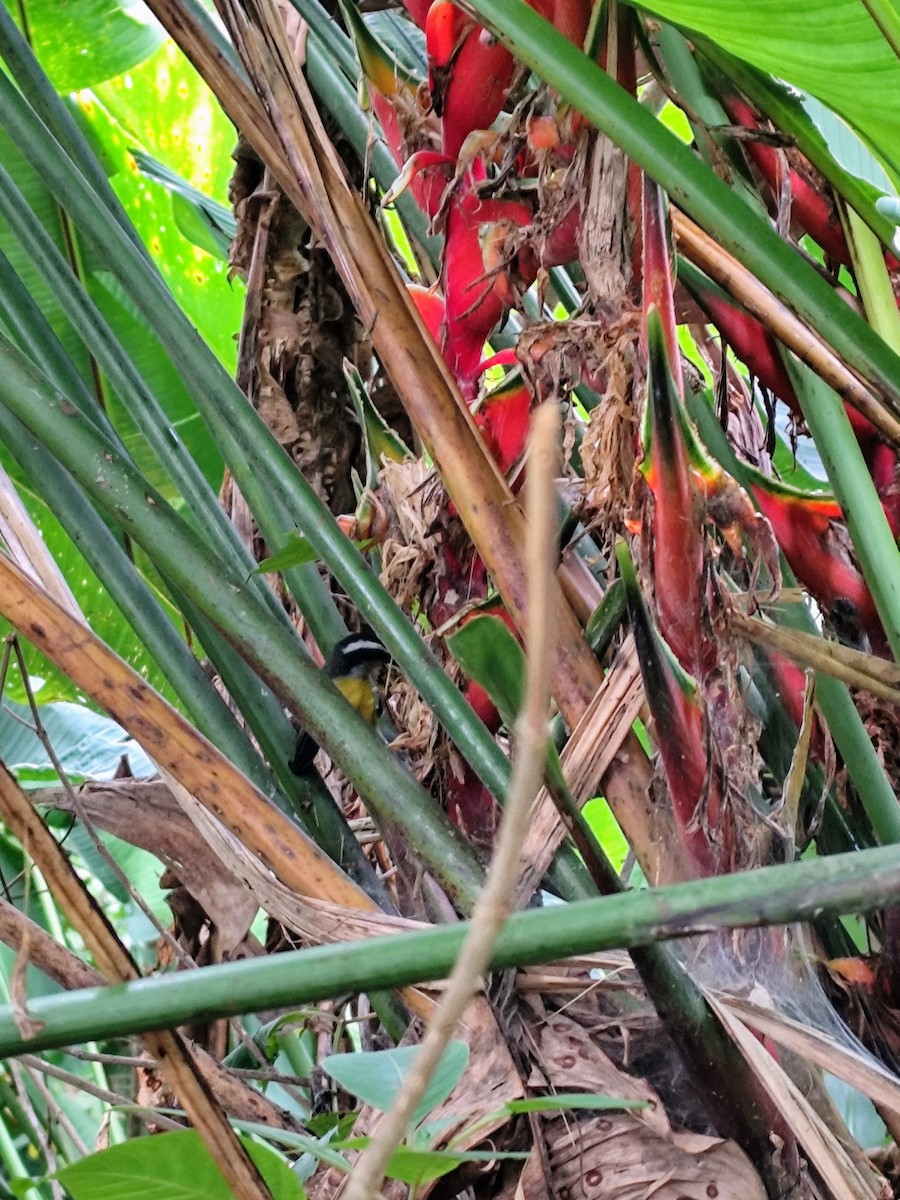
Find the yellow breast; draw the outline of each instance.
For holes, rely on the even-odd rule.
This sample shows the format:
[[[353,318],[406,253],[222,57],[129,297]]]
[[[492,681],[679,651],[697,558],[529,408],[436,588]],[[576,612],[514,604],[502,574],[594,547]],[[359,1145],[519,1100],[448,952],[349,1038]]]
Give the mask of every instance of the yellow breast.
[[[348,701],[360,714],[367,723],[374,724],[377,714],[376,694],[369,680],[350,676],[344,676],[334,679],[335,685]]]

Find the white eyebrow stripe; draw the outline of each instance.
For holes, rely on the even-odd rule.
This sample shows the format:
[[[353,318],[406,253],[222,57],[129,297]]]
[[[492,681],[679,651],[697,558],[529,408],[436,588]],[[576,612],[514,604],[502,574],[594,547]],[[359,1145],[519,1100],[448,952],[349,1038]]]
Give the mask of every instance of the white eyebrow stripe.
[[[362,640],[353,642],[350,646],[345,647],[344,652],[348,655],[356,655],[369,652],[389,657],[389,653],[385,647],[379,642]]]

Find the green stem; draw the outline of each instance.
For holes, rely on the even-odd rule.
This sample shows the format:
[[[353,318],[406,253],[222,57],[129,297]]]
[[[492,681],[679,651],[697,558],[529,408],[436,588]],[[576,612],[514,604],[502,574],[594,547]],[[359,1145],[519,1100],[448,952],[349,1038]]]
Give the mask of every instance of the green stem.
[[[349,539],[344,536],[334,518],[218,362],[188,324],[159,276],[144,269],[127,237],[109,219],[99,201],[65,151],[44,128],[6,78],[0,72],[0,119],[53,193],[64,198],[70,214],[157,334],[185,381],[251,508],[263,480],[275,514],[270,522],[262,511],[253,512],[274,552],[281,547],[289,531],[298,525],[367,621],[375,628],[404,672],[431,707],[481,779],[499,800],[505,795],[509,774],[509,762]],[[295,655],[304,652],[298,641]]]
[[[894,0],[862,0],[864,5],[897,56],[900,57],[900,16]]]
[[[447,976],[469,929],[466,922],[422,931],[327,946],[160,976],[114,987],[88,989],[29,1001],[28,1012],[39,1031],[31,1038],[23,1037],[17,1026],[18,1013],[7,1007],[0,1010],[0,1057],[157,1029],[264,1009],[303,1005],[343,994],[406,986]],[[568,956],[656,943],[721,929],[767,925],[874,910],[900,902],[900,881],[895,847],[883,847],[668,886],[514,914],[507,922],[495,948],[492,971],[551,961]]]
[[[222,697],[217,692],[148,585],[109,528],[71,478],[13,415],[0,407],[0,438],[30,479],[39,483],[42,496],[150,653],[193,721],[265,795],[282,808],[289,808],[325,850],[387,911],[392,909],[387,893],[332,797],[318,777],[298,779],[287,768],[297,736],[276,697],[217,634],[204,617],[184,596],[177,596],[181,608],[257,738],[281,785],[281,792]],[[116,435],[86,389],[72,363],[6,258],[0,254],[0,312],[9,323],[21,348],[43,364],[60,391],[78,398],[78,407],[115,440]]]
[[[895,352],[900,352],[900,315],[880,241],[852,207],[843,204],[842,213],[857,286],[869,323]]]

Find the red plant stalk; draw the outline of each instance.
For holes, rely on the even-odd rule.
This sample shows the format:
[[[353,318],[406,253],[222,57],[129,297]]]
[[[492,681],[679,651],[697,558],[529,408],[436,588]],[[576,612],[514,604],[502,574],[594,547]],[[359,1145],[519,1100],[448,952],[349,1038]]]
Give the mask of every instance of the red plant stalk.
[[[729,857],[727,845],[711,843],[707,830],[719,830],[722,813],[721,782],[716,767],[711,770],[706,751],[706,724],[696,681],[682,669],[654,626],[644,603],[627,548],[620,542],[617,553],[648,706],[653,719],[654,735],[665,774],[680,840],[697,875],[706,876],[725,870]]]
[[[791,216],[818,244],[833,261],[847,266],[851,266],[851,257],[837,209],[803,174],[789,167],[788,179],[791,202]],[[781,189],[783,153],[763,141],[750,138],[742,143],[748,156],[758,168],[774,197],[778,197]],[[752,131],[760,128],[759,119],[750,106],[741,98],[733,94],[722,97],[722,103],[734,123]]]

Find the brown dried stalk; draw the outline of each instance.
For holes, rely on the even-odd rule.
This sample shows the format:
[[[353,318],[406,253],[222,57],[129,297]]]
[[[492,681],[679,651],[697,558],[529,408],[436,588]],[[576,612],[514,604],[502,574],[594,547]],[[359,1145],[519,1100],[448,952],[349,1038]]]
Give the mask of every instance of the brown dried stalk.
[[[734,612],[731,617],[734,626],[752,642],[781,652],[802,666],[820,670],[853,687],[862,688],[893,703],[900,703],[900,668],[894,663],[806,632],[775,625]]]

